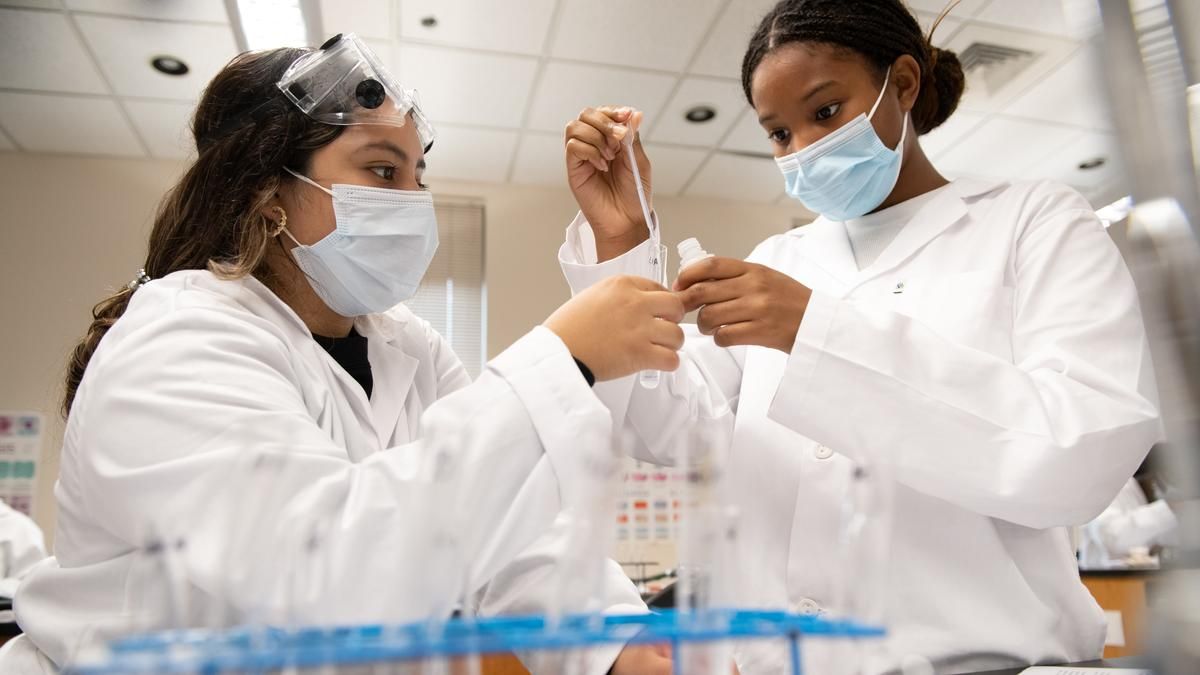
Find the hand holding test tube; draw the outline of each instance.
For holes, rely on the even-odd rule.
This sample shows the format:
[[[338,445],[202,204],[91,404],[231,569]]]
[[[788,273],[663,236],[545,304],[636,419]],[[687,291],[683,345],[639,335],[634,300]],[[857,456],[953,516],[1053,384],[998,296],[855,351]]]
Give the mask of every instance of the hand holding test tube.
[[[633,174],[640,206],[650,235],[650,258],[648,262],[651,278],[661,285],[666,285],[666,266],[667,248],[661,244],[659,229],[656,222],[652,217],[633,146],[636,130],[630,129],[623,139],[627,158]],[[657,388],[661,378],[661,371],[648,370],[640,372],[639,381],[643,387],[650,389]]]

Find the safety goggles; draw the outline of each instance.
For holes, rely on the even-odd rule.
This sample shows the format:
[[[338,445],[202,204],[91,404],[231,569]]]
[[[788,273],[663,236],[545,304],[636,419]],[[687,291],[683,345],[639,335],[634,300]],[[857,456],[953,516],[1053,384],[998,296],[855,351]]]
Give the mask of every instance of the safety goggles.
[[[277,85],[287,98],[312,119],[331,125],[385,124],[397,126],[414,125],[423,147],[429,149],[435,137],[434,129],[420,108],[415,90],[405,89],[391,76],[371,48],[355,35],[350,33],[334,36],[318,49],[298,58],[285,72]]]

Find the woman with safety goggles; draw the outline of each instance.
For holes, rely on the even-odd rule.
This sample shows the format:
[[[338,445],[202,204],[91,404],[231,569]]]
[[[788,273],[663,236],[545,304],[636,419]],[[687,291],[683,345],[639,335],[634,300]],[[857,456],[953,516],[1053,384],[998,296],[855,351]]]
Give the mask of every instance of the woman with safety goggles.
[[[482,614],[546,611],[558,586],[548,582],[566,547],[551,524],[588,494],[596,467],[611,461],[611,418],[589,385],[645,369],[673,370],[681,340],[682,302],[655,283],[625,276],[576,297],[490,362],[474,383],[443,337],[401,304],[414,293],[438,245],[433,198],[420,182],[434,135],[412,93],[398,86],[362,41],[346,34],[316,50],[282,49],[240,55],[212,80],[197,108],[192,127],[199,155],[162,202],[150,236],[145,268],[131,284],[95,307],[94,321],[70,362],[58,503],[57,555],[33,570],[17,595],[16,612],[26,635],[5,648],[3,672],[54,672],[85,644],[133,630],[235,623],[249,620],[329,623],[413,620],[452,609],[426,591],[439,571],[421,563],[431,554],[422,521],[443,516],[466,569],[458,594]],[[590,673],[669,672],[669,661],[648,647],[592,650]],[[161,566],[142,564],[154,542],[170,548],[170,583],[189,605],[168,615],[138,598],[161,581]],[[629,580],[610,562],[607,608],[636,611],[644,607]],[[435,514],[421,495],[437,495],[448,517]],[[629,328],[618,334],[605,330],[613,321]]]

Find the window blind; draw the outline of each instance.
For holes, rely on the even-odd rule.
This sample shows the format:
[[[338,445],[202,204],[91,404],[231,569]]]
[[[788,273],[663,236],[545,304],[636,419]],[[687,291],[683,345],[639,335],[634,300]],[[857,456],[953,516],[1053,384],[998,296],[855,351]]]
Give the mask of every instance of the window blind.
[[[486,360],[486,291],[484,261],[485,210],[483,202],[476,199],[453,197],[436,197],[435,205],[439,234],[439,248],[417,292],[406,304],[410,310],[427,321],[446,338],[472,377],[477,377]]]

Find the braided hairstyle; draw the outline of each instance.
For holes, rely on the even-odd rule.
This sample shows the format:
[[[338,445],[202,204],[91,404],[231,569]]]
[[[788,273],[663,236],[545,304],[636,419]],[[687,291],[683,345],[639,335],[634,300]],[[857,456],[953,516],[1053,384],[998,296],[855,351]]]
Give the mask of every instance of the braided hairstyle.
[[[795,42],[828,44],[860,54],[878,69],[878,79],[882,81],[885,73],[898,57],[907,54],[915,59],[921,70],[920,91],[910,115],[918,134],[925,134],[945,122],[956,109],[965,87],[965,74],[955,53],[931,45],[932,34],[941,20],[958,2],[951,2],[935,23],[928,36],[924,35],[914,16],[901,0],[782,0],[763,18],[751,39],[743,60],[742,83],[746,99],[754,106],[751,87],[754,72],[766,56],[780,46]]]

